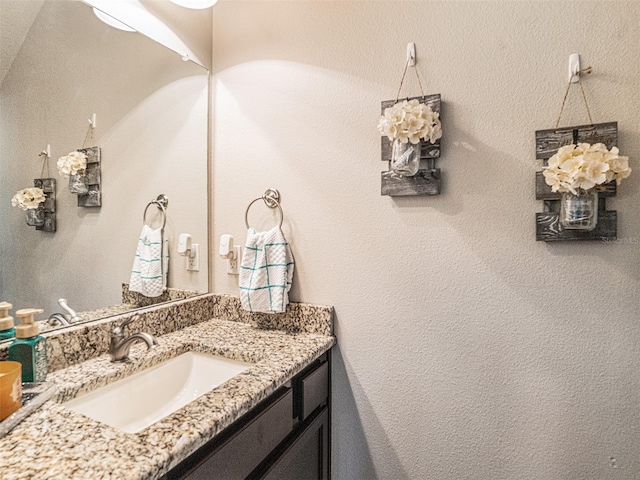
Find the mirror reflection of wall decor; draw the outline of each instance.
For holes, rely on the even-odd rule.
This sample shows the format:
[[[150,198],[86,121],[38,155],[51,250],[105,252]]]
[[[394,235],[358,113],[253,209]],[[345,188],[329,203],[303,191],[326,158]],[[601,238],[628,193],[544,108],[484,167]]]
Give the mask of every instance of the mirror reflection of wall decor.
[[[101,207],[101,193],[100,184],[101,176],[100,172],[101,160],[101,152],[99,147],[92,147],[86,148],[82,147],[58,159],[57,165],[59,174],[63,177],[68,179],[68,187],[70,192],[78,196],[78,207]]]
[[[38,155],[43,158],[42,163],[41,178],[33,179],[34,187],[26,188],[20,190],[12,197],[11,202],[12,206],[21,208],[25,213],[27,226],[32,226],[39,230],[47,232],[56,232],[56,226],[55,208],[56,188],[56,180],[50,177],[49,167],[50,149],[50,144]]]
[[[381,194],[390,196],[437,195],[441,193],[440,169],[435,167],[435,159],[440,156],[440,139],[442,135],[440,116],[441,94],[425,95],[416,65],[415,44],[408,44],[406,64],[395,100],[383,101],[381,105],[381,116],[377,127],[382,135],[381,152],[382,160],[389,162],[389,171],[381,173]],[[402,100],[400,95],[409,66],[413,68],[421,93],[421,97],[413,97]],[[420,168],[422,160],[427,162],[427,168]]]
[[[34,179],[34,187],[30,187],[19,190],[12,198],[12,205],[20,208],[25,211],[26,221],[26,225],[36,227],[36,230],[51,232],[55,232],[55,188],[56,184],[55,179],[49,178],[41,178],[39,179]]]
[[[16,305],[40,305],[46,310],[40,319],[61,311],[57,301],[64,297],[81,318],[94,319],[138,308],[122,290],[131,273],[131,257],[136,248],[140,230],[140,209],[131,205],[144,205],[160,190],[171,197],[173,213],[165,229],[171,256],[177,259],[177,237],[183,230],[201,238],[200,257],[208,260],[207,136],[209,71],[138,33],[120,31],[103,24],[85,3],[45,0],[36,2],[13,2],[14,9],[0,9],[3,27],[23,29],[8,37],[17,39],[16,45],[0,42],[0,146],[0,262],[4,268],[0,284],[0,298]],[[51,173],[40,178],[57,178],[56,235],[34,235],[26,224],[24,212],[11,206],[11,197],[21,188],[33,185],[34,172],[25,167],[24,152],[51,141],[55,151]],[[109,190],[108,199],[100,208],[77,208],[83,196],[73,195],[56,171],[55,159],[81,147],[87,119],[95,111],[100,118],[92,140],[88,139],[81,152],[102,156],[100,186]],[[173,300],[176,291],[208,292],[208,269],[205,264],[199,272],[188,272],[181,261],[169,265],[167,302]]]
[[[98,207],[102,206],[101,175],[101,151],[99,147],[81,148],[77,151],[85,155],[87,164],[82,180],[83,186],[86,185],[86,192],[78,194],[78,207]]]
[[[41,230],[47,232],[56,232],[56,178],[40,178],[38,179],[34,179],[34,186],[41,189],[44,192],[45,200],[42,205],[43,217],[43,221],[40,225],[36,225],[36,230]]]
[[[59,158],[57,162],[58,173],[63,177],[68,179],[68,183],[69,191],[78,196],[78,207],[101,207],[101,193],[100,184],[101,176],[100,172],[101,162],[101,153],[99,147],[85,147],[88,141],[93,142],[93,135],[96,124],[96,113],[89,120],[89,125],[81,148],[71,152],[64,156]]]
[[[580,77],[583,73],[591,73],[591,67],[581,70],[578,66],[570,72],[569,79],[555,129],[536,131],[536,158],[543,162],[544,169],[536,174],[536,199],[544,201],[544,212],[536,214],[536,240],[545,242],[587,240],[611,241],[617,239],[617,211],[606,210],[606,199],[616,195],[618,184],[631,173],[628,163],[628,158],[619,154],[617,122],[594,124]],[[578,83],[590,123],[586,125],[559,128],[561,118],[572,83]]]

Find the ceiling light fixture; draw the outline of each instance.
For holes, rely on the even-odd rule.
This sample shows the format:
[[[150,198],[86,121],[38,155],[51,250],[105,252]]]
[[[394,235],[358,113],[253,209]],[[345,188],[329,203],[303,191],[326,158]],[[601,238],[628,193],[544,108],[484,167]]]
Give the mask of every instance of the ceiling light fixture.
[[[195,9],[205,9],[213,6],[218,0],[169,0],[175,4],[186,8]]]
[[[204,65],[179,36],[161,20],[152,13],[138,0],[80,0],[86,4],[95,8],[96,15],[102,20],[115,27],[130,31],[136,31],[180,54],[185,60],[189,60],[199,65]]]
[[[115,28],[125,31],[132,32],[136,32],[136,30],[121,22],[117,20],[113,17],[99,10],[94,7],[93,10],[94,14],[102,21],[108,25]]]

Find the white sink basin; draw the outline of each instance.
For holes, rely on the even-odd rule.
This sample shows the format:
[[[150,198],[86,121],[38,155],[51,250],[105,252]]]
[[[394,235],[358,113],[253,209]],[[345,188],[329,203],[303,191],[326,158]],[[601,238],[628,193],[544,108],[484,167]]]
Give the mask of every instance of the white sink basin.
[[[136,433],[174,412],[233,377],[248,369],[252,364],[201,353],[188,352],[151,368],[135,374],[67,402],[62,406],[129,433]]]

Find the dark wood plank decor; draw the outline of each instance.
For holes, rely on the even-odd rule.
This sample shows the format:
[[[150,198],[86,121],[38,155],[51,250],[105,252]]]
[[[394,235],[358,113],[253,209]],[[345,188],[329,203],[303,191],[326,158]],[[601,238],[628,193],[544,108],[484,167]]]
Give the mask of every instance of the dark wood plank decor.
[[[87,164],[86,173],[88,177],[89,192],[84,195],[78,195],[77,203],[79,207],[101,207],[101,151],[99,147],[90,147],[86,148],[78,149],[78,151],[84,153],[87,157]]]
[[[549,158],[555,154],[560,147],[571,144],[582,143],[590,143],[588,144],[602,143],[606,145],[608,149],[618,144],[618,133],[617,122],[611,122],[598,124],[542,130],[535,131],[536,141],[536,158],[540,160],[544,160],[544,166]]]
[[[47,232],[56,232],[57,223],[56,222],[56,178],[40,178],[38,179],[34,179],[34,186],[42,189],[45,195],[45,201],[43,205],[45,216],[44,224],[41,226],[36,226],[35,229]]]
[[[438,139],[433,145],[428,141],[421,141],[421,160],[423,160],[440,157],[440,143],[441,139]],[[441,94],[435,94],[422,97],[411,97],[406,99],[409,100],[417,99],[422,103],[429,105],[434,112],[440,113],[441,107]],[[381,161],[391,161],[391,143],[387,137],[383,136],[381,139]],[[381,115],[383,115],[386,108],[393,106],[397,102],[394,100],[390,100],[381,102]],[[399,101],[406,100],[404,99],[400,99]]]
[[[617,240],[617,211],[598,211],[598,221],[595,229],[591,231],[561,229],[559,222],[559,214],[552,212],[536,213],[536,239],[540,241],[550,242],[559,241],[577,241],[581,240],[602,241],[602,242]]]
[[[441,194],[441,170],[437,168],[435,169],[420,169],[415,176],[400,176],[392,171],[381,172],[381,195],[397,196],[434,195]]]
[[[546,183],[542,172],[536,172],[536,199],[544,201],[544,212],[536,214],[536,240],[545,242],[586,240],[595,241],[611,241],[617,239],[617,211],[606,211],[606,198],[616,196],[617,190],[616,182],[612,182],[595,187],[599,193],[598,212],[598,221],[595,229],[590,231],[561,229],[559,222],[559,216],[561,193],[554,193]],[[599,124],[576,126],[536,131],[536,158],[547,165],[548,159],[555,154],[560,147],[567,145],[579,143],[602,143],[609,149],[617,145],[618,139],[617,121]]]
[[[423,140],[420,144],[420,161],[427,161],[427,168],[421,168],[415,176],[407,177],[395,174],[390,170],[381,174],[381,195],[396,196],[437,195],[441,194],[441,180],[440,169],[435,167],[435,159],[440,157],[441,146],[441,138],[433,144]],[[410,97],[405,100],[418,100],[422,103],[429,105],[434,112],[441,113],[441,94],[434,94],[421,97]],[[381,139],[381,161],[391,162],[391,142],[384,135]],[[394,105],[396,100],[381,101],[381,115],[385,109]],[[402,98],[397,101],[402,101],[406,98]]]

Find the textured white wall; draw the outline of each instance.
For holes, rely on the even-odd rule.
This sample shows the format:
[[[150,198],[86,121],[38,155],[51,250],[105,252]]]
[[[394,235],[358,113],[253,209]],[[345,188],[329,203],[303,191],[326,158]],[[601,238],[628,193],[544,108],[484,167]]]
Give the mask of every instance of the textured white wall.
[[[45,3],[0,89],[0,273],[0,299],[11,302],[16,308],[43,307],[48,315],[59,310],[56,300],[65,296],[78,311],[121,303],[121,282],[128,281],[142,222],[142,214],[147,203],[162,192],[170,198],[166,231],[170,244],[169,286],[207,291],[207,150],[208,72],[194,64],[182,62],[179,56],[138,34],[124,32],[108,27],[95,18],[90,8],[78,2],[50,2]],[[77,207],[77,198],[68,191],[68,182],[56,173],[56,159],[82,146],[89,118],[94,111],[98,116],[94,144],[102,148],[103,207],[94,209]],[[11,207],[10,199],[17,190],[33,185],[33,178],[40,177],[42,164],[37,154],[48,144],[52,144],[51,175],[57,179],[57,233],[39,232],[26,225],[23,210]],[[200,272],[186,272],[184,257],[177,255],[177,235],[187,231],[201,247]]]
[[[334,369],[333,468],[336,479],[630,479],[640,478],[640,440],[639,215],[640,185],[638,92],[640,88],[640,2],[589,2],[471,1],[461,2],[241,1],[221,1],[214,10],[214,243],[223,232],[244,240],[243,214],[248,203],[270,186],[282,191],[286,233],[298,262],[292,300],[336,305],[338,347]],[[584,83],[596,122],[618,120],[621,150],[631,156],[634,173],[608,205],[619,212],[618,243],[536,243],[534,215],[543,208],[534,196],[534,173],[541,168],[534,156],[534,130],[553,127],[564,92],[568,55],[577,51],[595,71]],[[392,198],[380,196],[380,139],[376,126],[381,100],[393,98],[402,72],[406,42],[416,41],[420,71],[428,93],[442,93],[444,194],[435,198]],[[237,293],[236,277],[226,276],[222,259],[214,259],[215,292]],[[571,93],[565,124],[587,123],[577,89]],[[256,203],[251,222],[268,227],[271,218]],[[408,94],[419,93],[415,79],[408,77]]]
[[[45,0],[18,1],[14,0],[2,0],[0,3],[0,44],[3,48],[0,48],[0,85],[20,49],[20,48],[28,33],[32,24]]]

